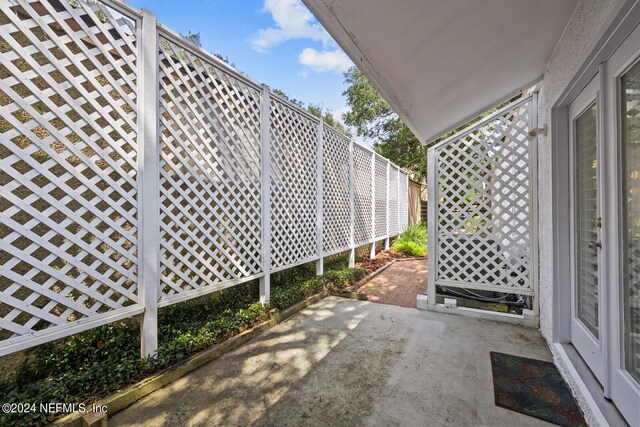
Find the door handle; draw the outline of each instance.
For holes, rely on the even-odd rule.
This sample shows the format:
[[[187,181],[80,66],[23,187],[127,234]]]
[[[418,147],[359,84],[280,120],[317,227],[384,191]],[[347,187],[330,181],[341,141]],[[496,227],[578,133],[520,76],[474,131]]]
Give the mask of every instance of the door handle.
[[[589,241],[587,244],[589,248],[602,248],[602,242],[598,241]]]

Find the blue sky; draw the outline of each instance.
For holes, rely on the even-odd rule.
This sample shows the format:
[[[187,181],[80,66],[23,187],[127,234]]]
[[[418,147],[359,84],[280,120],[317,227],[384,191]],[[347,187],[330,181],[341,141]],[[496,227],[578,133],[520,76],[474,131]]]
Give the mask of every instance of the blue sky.
[[[203,47],[211,52],[222,54],[234,62],[236,67],[257,81],[282,90],[290,96],[306,103],[320,104],[334,112],[335,117],[346,110],[346,103],[342,93],[345,89],[343,73],[352,63],[303,4],[300,0],[160,0],[128,0],[129,3],[139,8],[146,8],[155,14],[160,22],[185,35],[189,31],[200,34]]]

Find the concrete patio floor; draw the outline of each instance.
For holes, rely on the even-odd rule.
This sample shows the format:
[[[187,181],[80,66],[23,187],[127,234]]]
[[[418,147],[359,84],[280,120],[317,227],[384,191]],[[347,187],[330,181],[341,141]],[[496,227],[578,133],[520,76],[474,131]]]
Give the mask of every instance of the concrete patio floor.
[[[328,297],[268,331],[247,344],[204,366],[109,418],[109,426],[337,426],[542,426],[551,424],[494,405],[492,377],[489,352],[497,351],[551,361],[548,348],[537,330],[518,326],[388,305]]]

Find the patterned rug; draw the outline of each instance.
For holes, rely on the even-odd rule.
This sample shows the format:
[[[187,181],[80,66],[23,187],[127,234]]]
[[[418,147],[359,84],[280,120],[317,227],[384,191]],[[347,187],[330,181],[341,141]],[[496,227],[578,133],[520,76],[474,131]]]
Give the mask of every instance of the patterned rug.
[[[579,408],[561,375],[553,363],[511,355],[495,352],[490,353],[492,367],[494,387],[495,405],[538,418],[557,425],[573,427],[575,426],[586,427],[587,425]]]

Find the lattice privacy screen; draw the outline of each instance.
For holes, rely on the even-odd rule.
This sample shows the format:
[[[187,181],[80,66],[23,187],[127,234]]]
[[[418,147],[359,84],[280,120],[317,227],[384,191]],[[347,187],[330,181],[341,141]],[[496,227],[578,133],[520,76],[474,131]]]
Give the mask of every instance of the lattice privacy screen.
[[[380,238],[387,235],[387,179],[388,181],[387,171],[388,161],[385,159],[376,155],[375,158],[375,237]]]
[[[261,202],[260,89],[240,81],[206,59],[162,37],[160,41],[161,195],[162,294],[167,296],[207,286],[220,286],[229,280],[245,278],[259,274],[262,268],[261,251]]]
[[[311,259],[317,256],[317,208],[316,191],[318,120],[276,99],[271,100],[271,125],[270,129],[271,159],[271,263],[272,269],[276,269]]]
[[[373,154],[369,151],[362,147],[354,145],[353,153],[354,171],[354,192],[355,218],[355,234],[354,238],[357,245],[372,241],[372,222],[373,198],[371,181],[372,173],[372,158]]]
[[[504,292],[528,294],[532,293],[531,272],[531,199],[530,192],[532,143],[528,136],[530,117],[531,97],[517,103],[500,114],[482,122],[460,136],[432,148],[434,161],[430,166],[430,179],[435,179],[435,193],[431,198],[429,209],[435,209],[436,253],[429,257],[430,269],[434,268],[436,272],[436,284],[447,284],[462,287],[466,285],[500,287]]]
[[[154,16],[115,0],[0,0],[0,187],[0,356],[87,329],[194,297],[332,254],[395,235],[407,225],[407,176],[393,164],[325,125],[307,112],[273,94],[167,28],[158,27]],[[157,330],[145,317],[145,330]]]
[[[349,168],[350,156],[349,152],[350,142],[349,138],[328,127],[324,127],[323,132],[323,247],[325,253],[340,251],[350,248],[350,222],[351,218],[350,207],[349,178]]]
[[[108,7],[80,3],[75,7],[66,2],[5,1],[0,2],[0,74],[1,133],[0,262],[0,339],[8,339],[116,310],[136,303],[137,269],[137,190],[136,89],[137,53],[134,21],[119,15],[117,19]]]

